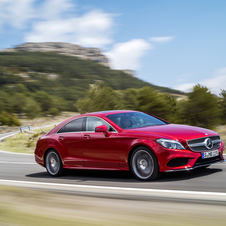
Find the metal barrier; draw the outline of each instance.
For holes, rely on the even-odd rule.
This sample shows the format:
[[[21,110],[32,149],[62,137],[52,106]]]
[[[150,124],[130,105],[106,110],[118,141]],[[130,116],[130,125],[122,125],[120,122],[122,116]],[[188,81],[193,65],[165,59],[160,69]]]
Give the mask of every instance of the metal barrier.
[[[30,124],[29,126],[20,127],[20,131],[21,133],[26,130],[30,130],[29,131],[31,130]]]

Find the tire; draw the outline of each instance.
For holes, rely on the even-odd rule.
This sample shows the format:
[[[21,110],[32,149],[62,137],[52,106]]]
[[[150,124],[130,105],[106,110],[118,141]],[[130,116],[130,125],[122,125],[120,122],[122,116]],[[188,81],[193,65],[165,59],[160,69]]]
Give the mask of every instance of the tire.
[[[52,149],[48,151],[46,155],[45,162],[46,169],[48,173],[52,176],[56,177],[62,175],[63,173],[63,167],[61,159],[58,153],[53,149]]]
[[[136,148],[133,152],[130,159],[130,168],[134,176],[138,179],[144,181],[148,181],[156,179],[160,176],[158,162],[155,156],[152,151],[148,148],[144,146],[139,146],[141,147]]]

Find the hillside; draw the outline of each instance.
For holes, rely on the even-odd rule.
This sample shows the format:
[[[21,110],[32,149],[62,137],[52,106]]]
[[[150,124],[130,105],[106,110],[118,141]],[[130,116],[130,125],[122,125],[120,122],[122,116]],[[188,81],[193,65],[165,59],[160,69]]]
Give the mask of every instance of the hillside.
[[[101,64],[89,59],[81,59],[74,56],[68,56],[55,53],[33,52],[0,52],[0,123],[4,125],[20,125],[18,121],[11,113],[16,113],[20,116],[24,114],[29,118],[33,118],[44,115],[56,115],[63,111],[78,111],[76,103],[78,99],[83,98],[88,90],[93,84],[102,82],[116,90],[120,93],[129,88],[139,89],[146,86],[151,86],[161,92],[168,92],[172,95],[177,95],[182,93],[163,87],[157,87],[150,84],[119,70],[113,70]]]
[[[79,95],[79,93],[86,91],[89,87],[89,85],[99,81],[103,81],[107,85],[116,90],[123,90],[129,88],[141,88],[145,86],[151,86],[161,92],[166,92],[180,94],[182,93],[176,90],[172,90],[168,88],[155,86],[141,80],[128,74],[118,70],[113,70],[90,60],[86,60],[75,57],[62,55],[54,53],[30,52],[0,52],[0,87],[3,85],[12,85],[16,83],[24,84],[29,90],[44,90],[50,94],[62,96],[62,91],[69,94],[71,90]]]

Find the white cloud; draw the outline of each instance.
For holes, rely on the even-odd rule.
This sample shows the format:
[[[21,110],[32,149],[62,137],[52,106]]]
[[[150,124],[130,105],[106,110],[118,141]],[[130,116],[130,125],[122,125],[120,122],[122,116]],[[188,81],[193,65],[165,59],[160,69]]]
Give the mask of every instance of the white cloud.
[[[68,14],[69,12],[73,12],[74,8],[75,10],[75,5],[70,1],[72,0],[46,0],[43,4],[40,9],[39,16],[40,18],[40,15],[42,19],[55,20],[56,20],[61,17],[65,14]]]
[[[20,29],[24,27],[26,23],[29,19],[34,17],[33,12],[34,14],[33,7],[33,2],[34,4],[35,0],[1,0],[0,3],[0,27],[3,25],[9,25]]]
[[[175,37],[174,36],[171,36],[167,37],[151,37],[149,40],[152,42],[164,43],[172,41]]]
[[[212,78],[202,80],[196,83],[183,83],[178,85],[174,87],[176,89],[187,92],[192,90],[193,86],[197,84],[201,84],[201,85],[205,86],[211,90],[211,92],[217,95],[221,92],[221,89],[226,89],[226,68],[220,68],[222,69],[218,69],[215,73],[214,72]]]
[[[143,57],[147,50],[152,48],[152,45],[146,41],[142,39],[134,39],[127,42],[122,43],[118,43],[114,45],[112,50],[106,53],[105,53],[108,57],[109,58],[111,67],[115,69],[124,69],[137,70],[140,66],[140,61],[142,57]]]
[[[80,45],[96,47],[102,47],[112,42],[110,38],[111,31],[113,24],[113,16],[110,14],[102,12],[103,11],[94,10],[83,15],[79,17],[75,16],[68,18],[61,18],[53,20],[51,19],[46,20],[38,21],[33,24],[32,30],[25,35],[25,41],[28,42],[56,42],[54,41],[75,43]],[[53,10],[54,15],[58,14],[59,16],[59,12],[57,9],[57,13]]]
[[[178,85],[172,88],[174,88],[174,89],[183,91],[184,92],[190,92],[192,89],[196,84],[197,83],[182,83]]]
[[[70,20],[62,20],[46,21],[38,22],[33,25],[33,27],[32,31],[26,34],[25,35],[25,39],[24,37],[25,42],[70,42],[71,30],[72,32],[73,26],[73,19],[68,19]]]
[[[13,27],[21,30],[24,34],[24,41],[27,42],[47,42],[45,41],[53,42],[57,41],[74,43],[86,46],[98,47],[102,47],[112,42],[110,37],[113,25],[113,15],[111,14],[105,13],[99,10],[93,10],[79,16],[75,14],[76,12],[76,6],[72,0],[45,0],[41,2],[37,0],[0,0],[0,28],[4,25]]]
[[[75,26],[76,38],[76,42],[82,45],[89,46],[102,47],[107,44],[111,43],[112,41],[109,36],[110,36],[113,25],[113,16],[110,14],[97,10],[88,13],[76,19],[77,24]]]

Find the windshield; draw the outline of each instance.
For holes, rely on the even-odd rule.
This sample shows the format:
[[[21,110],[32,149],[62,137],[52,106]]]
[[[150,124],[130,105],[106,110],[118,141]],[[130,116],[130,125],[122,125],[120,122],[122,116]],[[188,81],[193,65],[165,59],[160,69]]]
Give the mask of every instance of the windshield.
[[[108,118],[113,121],[113,122],[119,126],[124,129],[128,129],[144,127],[149,126],[162,125],[166,124],[166,123],[154,117],[141,112],[129,112],[127,113],[123,113],[110,115],[106,116]]]

